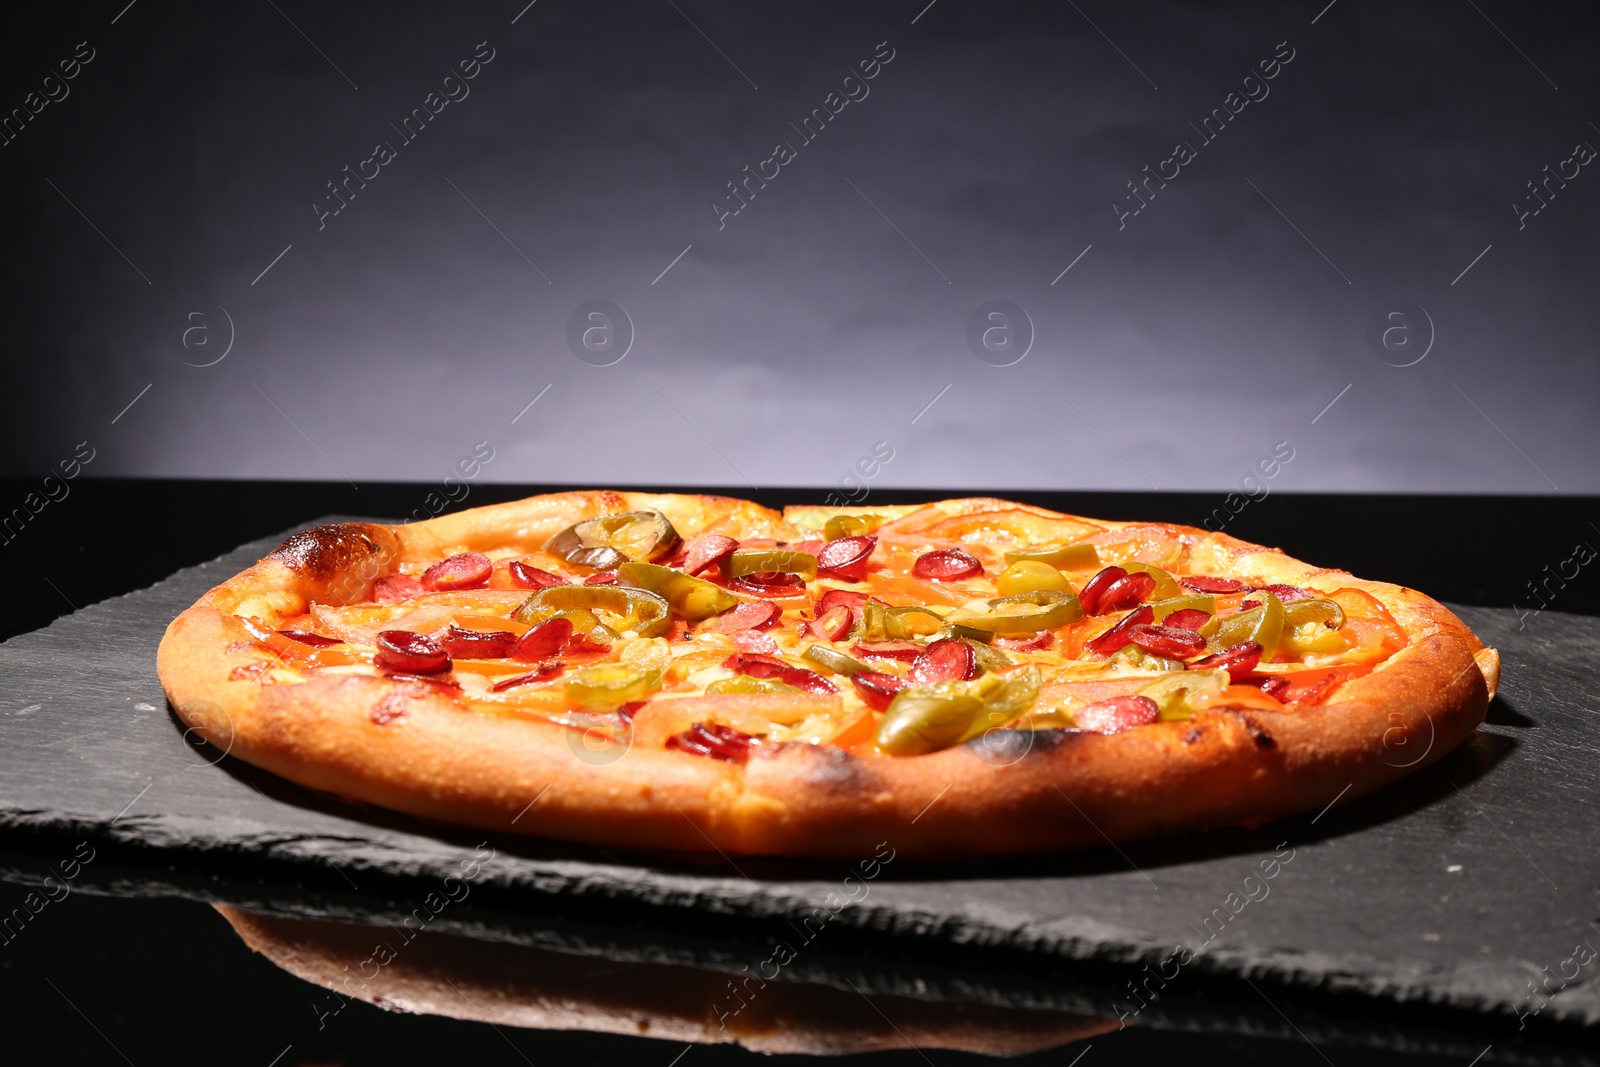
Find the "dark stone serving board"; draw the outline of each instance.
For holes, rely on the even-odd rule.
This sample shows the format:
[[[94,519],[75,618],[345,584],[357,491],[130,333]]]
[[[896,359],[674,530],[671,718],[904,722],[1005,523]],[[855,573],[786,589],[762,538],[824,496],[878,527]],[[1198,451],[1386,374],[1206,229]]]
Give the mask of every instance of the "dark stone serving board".
[[[1504,657],[1503,685],[1484,728],[1455,754],[1374,797],[1252,831],[1229,831],[1094,853],[945,867],[888,863],[863,897],[828,919],[829,952],[858,946],[882,965],[867,986],[1130,1017],[1141,1023],[1202,1026],[1207,990],[1234,989],[1260,1001],[1250,1015],[1277,1031],[1307,998],[1321,998],[1322,1011],[1381,1009],[1471,1029],[1504,1050],[1532,1033],[1555,1037],[1600,1023],[1600,958],[1574,963],[1576,946],[1600,947],[1600,866],[1593,811],[1600,798],[1600,723],[1590,680],[1600,668],[1600,620],[1546,612],[1520,622],[1513,611],[1463,608],[1458,611]],[[0,849],[31,852],[36,841],[87,838],[123,864],[182,874],[121,878],[120,889],[203,897],[208,879],[218,899],[304,915],[383,920],[382,899],[420,891],[471,862],[482,836],[319,797],[189,741],[167,708],[154,671],[155,649],[167,622],[211,586],[249,565],[281,540],[273,537],[0,644]],[[627,943],[674,944],[709,967],[740,958],[716,948],[718,937],[768,945],[843,888],[852,864],[741,860],[734,866],[497,838],[473,881],[493,907],[437,927],[474,936],[567,943],[576,952],[612,942],[593,933],[596,917],[681,932],[684,942],[626,934]],[[1160,970],[1171,982],[1143,1011],[1125,986]],[[1293,851],[1269,882],[1260,880],[1260,863]],[[1174,975],[1174,951],[1186,944],[1201,950]],[[590,933],[549,934],[554,914]],[[1098,977],[1061,986],[1063,967]],[[821,967],[802,980],[824,981],[844,969]]]

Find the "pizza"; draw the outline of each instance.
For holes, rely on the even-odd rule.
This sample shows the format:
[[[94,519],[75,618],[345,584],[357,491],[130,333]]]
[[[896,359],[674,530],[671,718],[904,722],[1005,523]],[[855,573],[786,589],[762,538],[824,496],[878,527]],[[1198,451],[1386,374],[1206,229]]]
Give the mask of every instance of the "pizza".
[[[1084,848],[1217,827],[1255,824],[1362,796],[1445,755],[1481,723],[1498,680],[1498,657],[1444,606],[1416,591],[1300,562],[1279,551],[1185,525],[1093,520],[988,497],[857,508],[794,506],[779,511],[727,497],[582,491],[544,495],[407,524],[341,523],[305,530],[186,610],[170,624],[157,654],[160,680],[179,719],[220,750],[312,789],[446,823],[615,847],[744,855],[858,857],[878,853],[937,860]]]

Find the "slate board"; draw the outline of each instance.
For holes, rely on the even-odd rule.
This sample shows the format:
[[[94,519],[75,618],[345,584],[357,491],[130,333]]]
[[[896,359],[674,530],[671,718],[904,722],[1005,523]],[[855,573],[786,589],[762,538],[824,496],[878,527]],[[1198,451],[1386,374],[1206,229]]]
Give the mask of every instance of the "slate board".
[[[1491,1035],[1501,1049],[1519,1039],[1518,1015],[1539,1007],[1528,1028],[1570,1034],[1600,1024],[1600,959],[1589,962],[1563,987],[1557,976],[1579,943],[1600,948],[1600,856],[1594,848],[1594,806],[1600,799],[1600,723],[1589,681],[1600,668],[1600,620],[1547,612],[1525,621],[1508,610],[1460,608],[1459,613],[1503,656],[1504,678],[1488,724],[1454,755],[1376,796],[1252,832],[1231,831],[1086,854],[948,868],[890,863],[863,900],[830,919],[830,932],[902,962],[866,979],[872,987],[969,996],[1001,1003],[1118,1014],[1138,1006],[1123,990],[1132,969],[1164,967],[1182,943],[1202,950],[1182,973],[1199,978],[1187,993],[1181,980],[1135,1017],[1140,1023],[1202,1025],[1205,990],[1252,987],[1271,1008],[1244,1013],[1273,1023],[1284,996],[1453,1018]],[[319,797],[184,739],[155,679],[154,652],[167,622],[209,588],[270,551],[280,537],[256,542],[141,591],[93,606],[0,645],[0,847],[43,838],[86,837],[120,855],[191,870],[250,868],[256,890],[211,896],[295,913],[382,921],[383,905],[361,900],[363,879],[391,895],[397,879],[437,881],[470,859],[481,837]],[[733,931],[788,927],[839,890],[848,865],[742,860],[736,869],[520,840],[498,840],[474,883],[495,894],[500,917],[474,919],[457,932],[619,954],[616,944],[667,944],[635,932],[598,950],[604,939],[515,915],[612,914],[700,932],[670,950],[731,967],[739,952],[719,954],[707,923]],[[1225,904],[1283,841],[1294,851],[1263,897],[1232,914]],[[122,884],[195,897],[205,893],[148,875]],[[317,876],[321,905],[292,885]],[[1559,995],[1530,996],[1541,978]],[[810,980],[830,980],[819,956]],[[1062,983],[1062,967],[1092,978]]]

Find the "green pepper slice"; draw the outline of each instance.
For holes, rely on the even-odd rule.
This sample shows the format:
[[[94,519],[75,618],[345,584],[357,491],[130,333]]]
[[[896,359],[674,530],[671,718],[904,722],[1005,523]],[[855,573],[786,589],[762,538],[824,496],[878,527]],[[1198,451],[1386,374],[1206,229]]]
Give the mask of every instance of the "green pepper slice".
[[[728,573],[730,577],[740,577],[752,574],[769,573],[785,573],[796,574],[809,583],[817,577],[818,562],[814,554],[788,549],[736,549],[728,559]]]
[[[605,623],[614,631],[631,630],[643,637],[659,636],[671,629],[671,607],[665,598],[649,590],[619,585],[562,585],[543,589],[529,597],[515,611],[512,617],[517,621],[531,626],[562,613],[574,619],[574,629],[579,624],[572,613],[580,609],[586,613],[604,611],[617,617],[617,621]]]
[[[1037,590],[989,601],[990,612],[985,614],[952,616],[950,622],[993,634],[1028,633],[1057,628],[1084,617],[1084,612],[1077,596],[1053,590]],[[1019,611],[1015,609],[1032,606],[1040,609],[1035,611]]]
[[[1170,674],[1139,690],[1138,695],[1148,697],[1158,705],[1161,721],[1168,721],[1191,718],[1198,712],[1188,701],[1190,697],[1220,692],[1230,683],[1229,674],[1223,670],[1195,671],[1184,670]]]
[[[800,653],[801,657],[833,674],[849,675],[865,671],[869,672],[874,669],[846,654],[820,645],[810,645]]]
[[[1345,620],[1344,612],[1336,602],[1325,598],[1314,598],[1284,604],[1284,627],[1283,649],[1293,655],[1318,654],[1335,654],[1343,651],[1350,645],[1341,632]]]
[[[869,599],[862,605],[861,618],[852,635],[859,639],[872,642],[892,640],[908,640],[912,635],[911,629],[904,620],[894,613],[886,606],[875,600]]]
[[[1254,641],[1263,647],[1262,660],[1269,660],[1277,650],[1284,635],[1285,611],[1283,604],[1276,596],[1263,592],[1251,594],[1262,601],[1259,606],[1220,619],[1215,616],[1198,631],[1208,639],[1208,649],[1214,652],[1248,641]]]
[[[660,672],[619,663],[604,663],[579,670],[564,684],[564,693],[568,700],[581,705],[614,707],[640,700],[660,687]]]
[[[1167,599],[1148,602],[1144,605],[1152,609],[1155,623],[1160,624],[1170,615],[1180,610],[1193,609],[1202,611],[1214,616],[1216,612],[1214,597],[1210,595],[1192,594],[1171,597]]]
[[[598,570],[610,569],[627,560],[645,561],[663,558],[678,545],[680,538],[670,521],[659,511],[647,509],[592,518],[570,526],[554,536],[544,546],[545,550],[572,564]]]
[[[1120,564],[1127,573],[1143,572],[1155,579],[1157,584],[1150,597],[1155,600],[1162,600],[1175,598],[1186,595],[1189,591],[1168,572],[1148,564],[1136,561],[1130,561]]]
[[[1006,553],[1004,557],[1007,563],[1028,560],[1043,562],[1062,570],[1084,570],[1095,569],[1100,566],[1100,558],[1096,546],[1086,543],[1043,545]]]
[[[740,600],[731,593],[712,583],[663,566],[648,563],[626,562],[616,568],[617,580],[623,585],[647,590],[665,598],[673,610],[690,622],[697,622],[725,612],[737,606]]]
[[[1106,663],[1107,668],[1114,673],[1136,672],[1140,673],[1185,671],[1185,665],[1182,661],[1159,656],[1148,652],[1130,643],[1112,656]]]
[[[903,688],[890,704],[874,735],[874,744],[895,756],[912,756],[940,750],[982,735],[985,731],[1002,726],[1025,714],[1038,699],[1041,683],[1037,668],[1029,666],[1003,674],[986,674],[970,681],[955,681]]]
[[[765,694],[800,693],[803,691],[773,678],[758,678],[746,675],[737,675],[710,683],[705,689],[706,694]]]
[[[840,515],[829,518],[825,523],[823,532],[825,540],[831,541],[851,536],[859,536],[871,533],[885,522],[885,517],[874,514]]]

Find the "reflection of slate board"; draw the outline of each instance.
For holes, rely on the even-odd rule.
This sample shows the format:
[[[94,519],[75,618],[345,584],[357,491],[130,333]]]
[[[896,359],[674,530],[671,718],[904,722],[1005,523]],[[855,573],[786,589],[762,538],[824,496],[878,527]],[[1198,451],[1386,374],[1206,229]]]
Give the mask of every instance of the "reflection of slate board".
[[[1600,729],[1588,683],[1600,663],[1600,620],[1544,613],[1520,631],[1512,611],[1464,609],[1460,612],[1504,657],[1504,686],[1485,729],[1449,759],[1371,799],[1255,832],[1228,832],[1092,854],[938,869],[891,863],[863,899],[829,921],[830,952],[860,941],[885,954],[950,962],[986,998],[1085,1008],[1079,993],[1059,1001],[1044,976],[1071,962],[1117,979],[1094,984],[1099,1011],[1113,1015],[1119,965],[1159,965],[1183,942],[1205,948],[1174,982],[1167,1003],[1249,979],[1274,996],[1373,1006],[1373,1000],[1497,1013],[1478,1022],[1497,1044],[1517,1034],[1516,1013],[1530,1010],[1529,981],[1556,975],[1581,941],[1600,949],[1599,864],[1588,813],[1600,798]],[[25,832],[88,836],[127,862],[222,869],[351,889],[366,879],[393,896],[396,878],[442,878],[472,856],[475,836],[317,797],[247,766],[185,743],[155,680],[154,652],[166,623],[202,593],[271,550],[274,539],[257,542],[142,591],[99,604],[0,647],[0,826],[21,846]],[[737,932],[779,931],[837,891],[849,865],[740,860],[738,871],[522,841],[496,841],[497,854],[475,880],[502,913],[559,911]],[[1536,1025],[1600,1023],[1600,960],[1595,960],[1543,1009]],[[1294,850],[1263,897],[1231,915],[1226,904],[1282,841]],[[1005,981],[975,981],[983,973],[1006,974]],[[1141,1021],[1166,1015],[1158,1001]]]

